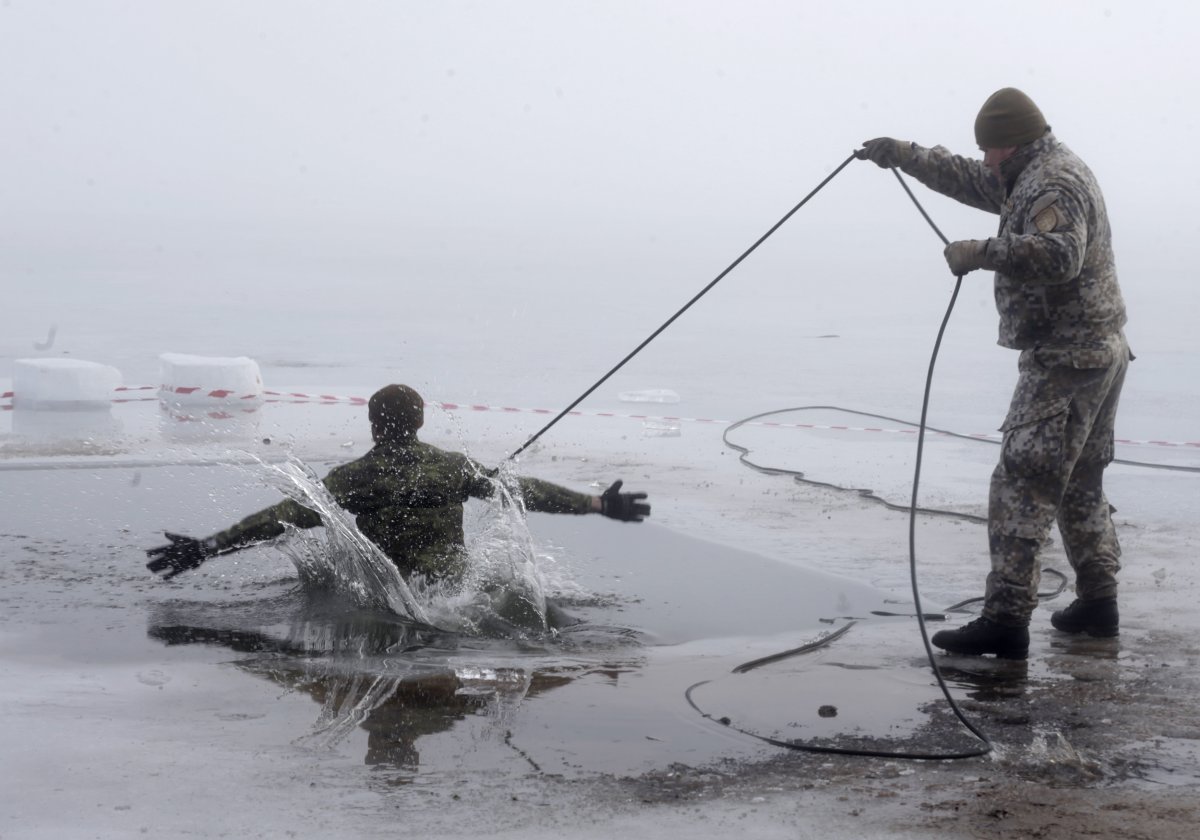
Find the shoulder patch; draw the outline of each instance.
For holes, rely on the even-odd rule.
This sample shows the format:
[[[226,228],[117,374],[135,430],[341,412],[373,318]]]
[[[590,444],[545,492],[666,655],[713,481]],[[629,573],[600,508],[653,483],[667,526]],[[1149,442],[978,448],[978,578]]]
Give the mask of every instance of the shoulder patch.
[[[1048,191],[1039,196],[1032,204],[1029,211],[1029,217],[1032,221],[1032,227],[1043,234],[1053,231],[1066,221],[1063,213],[1058,205],[1060,194],[1056,191]]]
[[[1034,225],[1039,232],[1046,233],[1053,231],[1059,226],[1062,220],[1056,204],[1043,210],[1036,215],[1033,220]]]

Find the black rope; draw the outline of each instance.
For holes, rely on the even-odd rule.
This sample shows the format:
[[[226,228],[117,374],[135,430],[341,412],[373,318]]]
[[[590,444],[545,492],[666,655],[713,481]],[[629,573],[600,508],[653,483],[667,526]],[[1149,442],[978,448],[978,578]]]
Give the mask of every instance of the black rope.
[[[910,510],[910,572],[918,622],[927,655],[941,689],[958,719],[984,745],[976,750],[945,754],[899,753],[887,751],[826,747],[774,740],[760,735],[754,736],[778,746],[815,752],[902,758],[941,759],[973,757],[991,752],[992,746],[986,735],[967,720],[953,699],[937,666],[929,640],[920,604],[915,565],[915,521],[919,509],[916,504],[928,405],[934,367],[944,333],[962,282],[960,275],[938,332],[927,375],[919,431],[912,504]],[[736,267],[858,156],[853,153],[824,179],[753,244],[627,355],[510,455],[506,460],[514,459],[642,350]],[[949,242],[922,207],[897,170],[893,169],[893,173],[925,219],[945,244]],[[693,686],[686,691],[688,702],[695,706],[691,699]],[[815,646],[804,646],[801,650],[806,652]],[[818,646],[833,640],[827,637]],[[776,656],[792,655],[793,651]]]
[[[981,743],[977,748],[950,753],[905,752],[824,746],[794,741],[785,741],[747,732],[768,743],[791,749],[820,753],[908,759],[937,760],[977,757],[992,752],[993,746],[986,734],[966,718],[951,694],[938,665],[929,638],[920,597],[916,566],[915,530],[918,512],[919,485],[927,418],[934,371],[942,340],[962,284],[962,275],[958,275],[946,311],[940,323],[928,366],[918,427],[917,446],[911,500],[909,507],[909,548],[910,576],[915,613],[927,657],[940,689],[957,719]],[[950,243],[928,215],[897,170],[893,168],[893,173],[918,210],[945,245]],[[692,686],[686,693],[688,701],[696,708],[691,699]],[[813,646],[807,646],[801,650],[812,650]],[[828,637],[822,643],[830,641]]]
[[[843,162],[736,259],[651,334],[599,379],[517,449],[508,456],[506,460],[514,459],[584,400],[635,356],[752,253],[849,164],[857,157],[853,153]]]
[[[951,694],[938,665],[929,639],[924,612],[921,603],[917,574],[915,536],[917,515],[921,510],[918,505],[920,476],[923,457],[924,442],[933,376],[943,337],[964,279],[958,275],[946,311],[939,326],[928,366],[918,427],[917,446],[911,500],[909,507],[909,548],[910,576],[915,614],[928,660],[940,689],[957,719],[981,743],[977,748],[950,753],[905,752],[824,746],[794,741],[785,741],[751,733],[747,733],[768,743],[791,749],[820,753],[908,759],[937,760],[977,757],[992,752],[993,746],[986,734],[966,718]],[[945,245],[950,243],[928,215],[897,170],[893,168],[893,173],[921,214]],[[686,695],[689,703],[699,710],[691,700],[690,692],[701,683],[688,689]],[[815,644],[799,649],[805,652],[814,649]],[[831,641],[833,637],[826,637],[821,644]]]
[[[952,696],[938,665],[930,642],[920,596],[916,564],[916,547],[915,540],[920,478],[927,417],[934,371],[942,340],[962,284],[962,275],[958,275],[945,313],[939,327],[929,362],[924,390],[918,431],[909,520],[909,547],[911,587],[917,622],[928,659],[936,680],[952,711],[957,718],[981,743],[978,751],[945,757],[950,758],[963,758],[992,752],[993,746],[987,735],[966,717]],[[929,218],[896,169],[892,170],[903,188],[944,243],[948,243],[945,237]]]
[[[984,755],[991,750],[990,742],[986,749],[970,749],[954,752],[913,752],[903,753],[880,749],[839,747],[779,739],[742,729],[734,725],[730,719],[724,717],[714,718],[700,708],[692,698],[693,691],[712,681],[705,680],[688,687],[685,691],[685,698],[691,707],[703,717],[742,734],[749,736],[774,746],[811,753],[914,760],[945,760],[971,758]],[[828,640],[820,640],[822,644]]]
[[[848,492],[856,492],[893,510],[907,512],[908,506],[895,504],[877,496],[873,490],[844,487],[807,478],[803,472],[757,464],[749,459],[750,450],[729,440],[729,434],[744,425],[774,415],[808,411],[831,411],[885,421],[915,428],[919,425],[916,421],[834,405],[809,405],[765,411],[736,421],[728,425],[723,433],[723,441],[726,446],[739,452],[739,460],[749,468],[768,474],[791,474],[801,483]],[[1121,459],[1114,459],[1112,463],[1129,467],[1158,470],[1200,473],[1200,467]],[[926,429],[941,435],[1000,447],[1002,441],[974,434],[959,432],[926,425]],[[971,521],[986,522],[986,518],[935,509],[921,509],[924,514],[953,516]]]
[[[803,655],[831,643],[849,631],[857,622],[852,619],[849,623],[817,640],[798,647],[752,660],[732,668],[732,673],[745,673],[756,668],[798,655]]]
[[[795,482],[809,486],[853,494],[897,512],[910,513],[913,509],[910,505],[898,504],[880,496],[874,489],[850,487],[810,478],[800,470],[761,464],[750,459],[750,448],[730,441],[729,434],[742,426],[768,416],[805,411],[831,411],[851,414],[916,427],[918,423],[885,415],[830,405],[812,405],[767,411],[741,419],[727,426],[722,435],[723,444],[739,453],[738,461],[749,468],[766,475],[789,475]],[[987,524],[987,517],[937,508],[918,507],[915,512],[927,516],[938,516],[958,519],[978,524]],[[1053,568],[1045,568],[1042,573],[1055,577],[1059,582],[1053,590],[1037,593],[1038,600],[1050,600],[1058,596],[1065,590],[1068,580],[1065,574]],[[944,608],[938,613],[926,613],[927,620],[945,620],[945,613],[961,611],[963,607],[983,601],[982,596],[963,600]],[[975,442],[999,445],[999,442],[973,435],[941,429],[927,425],[926,430]],[[882,611],[872,611],[873,616],[896,617],[902,614]],[[1160,465],[1137,462],[1124,462],[1157,469]],[[905,617],[916,617],[906,612]]]
[[[803,471],[763,465],[750,460],[750,449],[730,441],[729,434],[744,425],[768,416],[786,413],[813,410],[837,411],[910,425],[916,424],[880,415],[833,406],[815,405],[772,410],[745,418],[727,426],[722,435],[723,444],[739,453],[739,461],[749,468],[768,475],[789,475],[798,483],[842,492],[853,493],[894,511],[908,513],[911,508],[888,500],[876,493],[873,489],[848,487],[807,477]],[[986,517],[960,512],[929,508],[918,508],[917,512],[926,515],[951,517],[982,524],[987,522]],[[932,429],[944,434],[971,439],[976,439],[969,435]]]
[[[941,691],[957,719],[981,744],[974,749],[941,753],[905,752],[828,746],[781,740],[738,729],[739,732],[780,747],[817,753],[909,759],[938,760],[977,757],[992,752],[993,746],[985,733],[968,720],[952,696],[938,665],[929,638],[920,596],[916,565],[916,518],[919,513],[948,513],[918,507],[919,488],[929,404],[934,371],[944,335],[962,285],[963,275],[958,275],[947,307],[938,329],[927,371],[917,437],[917,448],[909,512],[909,551],[910,577],[916,618],[927,657]],[[510,455],[506,460],[514,459],[544,434],[635,356],[735,268],[858,156],[854,152],[753,244],[627,355]],[[838,638],[850,628],[851,624],[815,642],[740,665],[734,673],[740,673],[765,664],[818,649]],[[949,241],[929,216],[898,171],[893,167],[893,174],[922,216],[942,242],[948,246]],[[753,464],[747,458],[749,450],[730,443],[727,436],[729,431],[762,415],[756,415],[731,426],[726,430],[725,444],[740,450],[742,463],[761,471],[779,473],[792,471],[770,469]],[[688,688],[685,693],[688,703],[705,718],[713,719],[695,704],[692,698],[693,690],[709,681],[703,681]],[[856,491],[896,509],[903,509],[876,496],[870,491]],[[939,430],[935,432],[978,440],[973,436]],[[961,514],[953,514],[967,519],[986,522],[984,518]],[[793,473],[794,477],[812,484],[822,484],[803,478],[802,474]],[[1137,462],[1125,462],[1138,466],[1159,466]],[[970,599],[954,606],[958,607],[981,599]],[[732,726],[727,719],[721,718],[720,724]],[[1065,577],[1056,572],[1064,580],[1055,595],[1065,586]]]

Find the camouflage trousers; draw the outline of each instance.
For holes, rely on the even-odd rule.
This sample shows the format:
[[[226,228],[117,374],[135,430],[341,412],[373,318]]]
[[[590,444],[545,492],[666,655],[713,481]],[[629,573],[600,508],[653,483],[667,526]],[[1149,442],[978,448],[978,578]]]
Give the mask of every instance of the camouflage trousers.
[[[1005,625],[1026,625],[1036,605],[1040,571],[1036,555],[1056,521],[1074,574],[1077,597],[1087,600],[1116,596],[1120,549],[1103,486],[1103,472],[1114,456],[1114,424],[1120,394],[1131,355],[1123,334],[1115,335],[1095,347],[1031,348],[1021,352],[1018,381],[1004,425],[1001,456],[991,478],[988,524],[992,571],[988,575],[983,616]]]

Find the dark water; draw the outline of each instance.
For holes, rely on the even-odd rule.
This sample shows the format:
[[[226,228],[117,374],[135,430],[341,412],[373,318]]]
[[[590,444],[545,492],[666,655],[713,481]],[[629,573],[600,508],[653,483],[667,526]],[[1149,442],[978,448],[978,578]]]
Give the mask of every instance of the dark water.
[[[143,549],[160,541],[160,528],[203,535],[279,497],[242,467],[141,467],[133,470],[0,470],[0,665],[5,671],[0,700],[10,722],[4,745],[17,792],[42,791],[46,808],[61,807],[53,789],[56,762],[69,762],[79,807],[106,799],[101,780],[119,754],[131,791],[163,784],[185,814],[190,800],[173,780],[183,753],[232,798],[302,780],[348,791],[382,782],[445,792],[491,779],[550,774],[568,778],[646,773],[679,763],[694,765],[761,756],[775,749],[713,721],[733,715],[746,731],[800,738],[872,735],[903,739],[922,725],[921,707],[935,697],[910,621],[870,618],[871,610],[895,607],[866,586],[672,532],[649,522],[633,526],[595,517],[530,515],[528,525],[555,598],[570,617],[559,630],[479,636],[439,631],[300,585],[286,552],[266,545],[215,560],[167,584],[145,572]],[[730,672],[742,662],[807,642],[844,624],[845,616],[863,619],[846,638],[873,656],[842,654],[841,642],[815,655],[741,676]]]

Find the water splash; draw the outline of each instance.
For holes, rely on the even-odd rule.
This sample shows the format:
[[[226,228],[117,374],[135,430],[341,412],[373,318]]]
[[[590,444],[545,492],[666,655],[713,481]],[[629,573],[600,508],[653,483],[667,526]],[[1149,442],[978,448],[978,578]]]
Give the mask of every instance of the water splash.
[[[463,582],[464,591],[488,594],[496,614],[510,623],[542,632],[546,631],[546,585],[538,567],[533,539],[528,529],[524,504],[519,489],[514,465],[508,461],[492,481],[496,489],[492,499],[479,507],[479,514],[467,532],[468,570]]]
[[[296,567],[304,585],[331,590],[349,597],[356,605],[367,609],[388,611],[413,621],[460,633],[498,635],[542,634],[547,632],[546,584],[540,572],[533,540],[528,528],[515,470],[510,464],[492,479],[496,489],[492,498],[472,507],[467,527],[467,571],[460,582],[428,582],[421,578],[406,581],[388,557],[358,529],[353,516],[339,506],[311,468],[293,455],[284,462],[272,464],[260,462],[270,483],[294,501],[318,513],[325,526],[323,534],[289,528],[290,538],[282,546]]]
[[[291,455],[287,461],[275,464],[263,463],[269,481],[289,498],[319,514],[325,526],[324,540],[308,538],[290,540],[284,545],[305,584],[333,590],[348,596],[359,606],[370,609],[383,609],[424,624],[431,624],[429,616],[393,563],[375,544],[360,532],[351,515],[339,506],[311,468]]]

